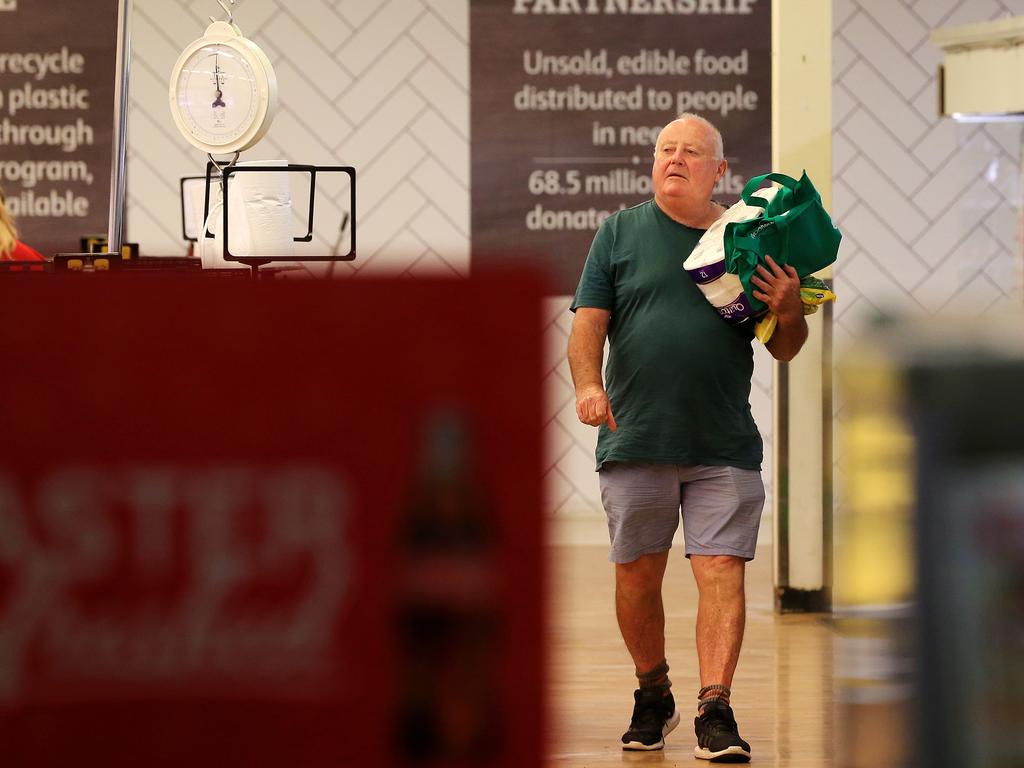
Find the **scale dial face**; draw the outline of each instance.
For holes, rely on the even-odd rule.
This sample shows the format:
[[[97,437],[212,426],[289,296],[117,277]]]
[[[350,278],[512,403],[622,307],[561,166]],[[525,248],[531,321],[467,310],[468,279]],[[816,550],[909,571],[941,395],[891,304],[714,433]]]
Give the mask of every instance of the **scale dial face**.
[[[192,145],[210,154],[228,154],[249,148],[265,135],[272,121],[277,105],[276,80],[270,60],[255,44],[241,36],[237,29],[223,22],[216,22],[207,31],[206,35],[187,47],[176,62],[170,81],[170,107],[179,131]]]
[[[222,43],[212,43],[204,46],[190,56],[179,73],[177,85],[177,102],[181,117],[193,136],[202,143],[220,147],[231,145],[248,132],[258,118],[261,105],[260,91],[253,66],[234,49]]]

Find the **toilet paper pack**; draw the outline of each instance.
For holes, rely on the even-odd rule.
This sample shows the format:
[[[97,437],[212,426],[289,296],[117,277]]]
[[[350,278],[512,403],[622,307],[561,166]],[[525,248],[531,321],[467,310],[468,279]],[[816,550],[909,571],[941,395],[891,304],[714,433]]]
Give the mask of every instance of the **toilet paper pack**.
[[[740,324],[753,317],[753,312],[738,275],[726,271],[724,247],[725,228],[729,223],[759,218],[763,212],[762,208],[739,201],[728,209],[708,228],[682,266],[697,285],[707,299],[729,324]],[[778,190],[773,187],[759,190],[753,194],[769,202]]]

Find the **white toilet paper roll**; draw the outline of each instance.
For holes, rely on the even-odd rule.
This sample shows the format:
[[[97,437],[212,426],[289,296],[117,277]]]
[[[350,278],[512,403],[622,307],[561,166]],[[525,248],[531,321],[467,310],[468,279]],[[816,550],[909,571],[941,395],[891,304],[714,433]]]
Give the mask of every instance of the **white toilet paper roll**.
[[[732,273],[725,272],[720,278],[706,285],[701,287],[708,301],[714,306],[718,308],[734,303],[737,295],[743,293],[744,289],[739,276]]]
[[[274,258],[279,257],[287,258],[292,256],[293,250],[290,174],[281,172],[244,172],[231,175],[229,180],[230,230],[229,246],[233,255],[241,256]],[[239,167],[254,166],[287,166],[287,161],[251,161],[237,164]]]
[[[228,244],[231,254],[237,257],[273,258],[290,258],[293,253],[290,174],[281,172],[244,172],[231,174],[229,178],[229,217],[230,235]],[[247,268],[237,262],[225,261],[223,257],[223,203],[219,185],[217,185],[215,202],[211,206],[209,231],[216,236],[211,239],[201,239],[200,255],[203,268]],[[238,163],[239,167],[264,166],[285,167],[287,160],[271,161],[250,161]]]

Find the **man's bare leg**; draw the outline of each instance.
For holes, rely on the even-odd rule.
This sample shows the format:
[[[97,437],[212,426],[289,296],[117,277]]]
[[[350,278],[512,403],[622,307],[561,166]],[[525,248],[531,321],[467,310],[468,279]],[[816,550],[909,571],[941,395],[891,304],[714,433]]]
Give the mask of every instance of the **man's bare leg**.
[[[696,758],[721,762],[746,762],[750,760],[750,745],[740,737],[734,716],[730,707],[730,690],[742,643],[745,623],[744,559],[731,556],[694,556],[690,558],[699,593],[696,637],[702,687],[698,695],[699,717],[694,720],[697,743],[694,752]]]
[[[730,688],[737,665],[744,633],[745,623],[744,559],[731,556],[707,556],[691,555],[690,561],[699,592],[699,601],[696,625],[696,640],[700,671],[701,686],[719,685]]]
[[[633,562],[616,564],[616,613],[621,634],[639,675],[654,669],[665,660],[665,620],[662,596],[662,585],[669,553],[666,551],[642,556]]]
[[[616,612],[622,636],[635,665],[639,688],[634,694],[635,705],[629,728],[622,738],[623,750],[648,750],[661,749],[664,745],[664,737],[677,726],[681,718],[670,691],[669,668],[665,658],[665,617],[661,590],[668,557],[668,551],[643,556],[629,564],[616,564]]]

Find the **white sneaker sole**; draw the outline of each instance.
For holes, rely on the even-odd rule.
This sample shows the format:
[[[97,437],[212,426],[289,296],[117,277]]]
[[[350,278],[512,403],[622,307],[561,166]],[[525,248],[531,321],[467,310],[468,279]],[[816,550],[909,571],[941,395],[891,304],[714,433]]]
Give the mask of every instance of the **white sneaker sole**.
[[[665,744],[664,738],[677,727],[680,721],[680,715],[677,707],[676,709],[666,722],[663,728],[663,732],[662,739],[654,744],[650,745],[646,745],[637,741],[625,742],[621,749],[629,751],[651,751],[663,749]]]
[[[716,762],[727,762],[732,763],[749,762],[751,758],[751,753],[738,746],[733,746],[717,752],[712,752],[709,750],[698,746],[694,748],[694,754],[695,758]]]

